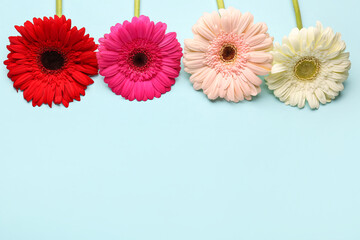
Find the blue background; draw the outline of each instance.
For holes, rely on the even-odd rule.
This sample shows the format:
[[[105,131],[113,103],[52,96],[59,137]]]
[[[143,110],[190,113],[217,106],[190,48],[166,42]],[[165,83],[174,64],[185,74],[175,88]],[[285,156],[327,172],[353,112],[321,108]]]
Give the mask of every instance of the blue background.
[[[314,26],[317,20],[341,33],[351,54],[352,68],[344,90],[335,101],[314,112],[307,107],[301,110],[287,106],[276,99],[263,83],[262,93],[251,102],[231,103],[224,101],[210,102],[203,93],[193,90],[188,74],[182,71],[172,91],[155,100],[146,102],[129,102],[111,92],[100,75],[94,78],[95,83],[89,87],[81,101],[72,103],[68,109],[62,106],[34,108],[12,86],[3,65],[0,72],[0,240],[93,240],[97,239],[152,240],[290,240],[360,240],[360,197],[359,126],[360,110],[358,102],[360,94],[358,9],[360,5],[356,0],[333,1],[321,0],[300,0],[304,27]],[[110,26],[131,18],[133,13],[133,1],[115,0],[64,0],[64,14],[72,19],[75,26],[84,27],[96,39],[109,32]],[[192,37],[191,27],[203,13],[217,10],[216,0],[142,0],[141,13],[150,16],[151,20],[167,22],[169,31],[177,31],[179,42]],[[14,25],[22,25],[26,20],[54,14],[55,0],[1,0],[0,15],[0,61],[6,60],[8,36],[17,34]],[[225,4],[254,14],[256,22],[263,21],[268,24],[270,33],[278,41],[296,25],[291,1],[279,0],[262,0],[252,1],[226,0]]]

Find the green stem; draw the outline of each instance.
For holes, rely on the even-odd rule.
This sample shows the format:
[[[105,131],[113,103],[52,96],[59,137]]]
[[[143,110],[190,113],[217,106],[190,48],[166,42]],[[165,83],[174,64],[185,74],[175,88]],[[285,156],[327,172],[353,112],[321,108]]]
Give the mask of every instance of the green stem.
[[[303,27],[301,16],[298,0],[292,0],[294,8],[296,19],[296,21],[298,29],[302,29]]]
[[[62,0],[56,0],[56,15],[60,17],[62,16]]]
[[[134,0],[134,15],[137,17],[141,16],[140,15],[140,0]]]
[[[217,0],[217,3],[218,9],[224,9],[225,8],[224,1],[222,0]]]

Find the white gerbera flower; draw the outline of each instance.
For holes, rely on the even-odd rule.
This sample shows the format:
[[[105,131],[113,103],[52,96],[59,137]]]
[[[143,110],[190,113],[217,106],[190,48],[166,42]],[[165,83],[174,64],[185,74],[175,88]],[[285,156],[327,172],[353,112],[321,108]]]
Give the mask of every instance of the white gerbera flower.
[[[318,21],[316,27],[302,28],[301,30],[294,28],[288,37],[284,37],[282,45],[276,43],[272,52],[274,60],[272,69],[270,75],[265,79],[269,89],[274,90],[274,95],[287,105],[296,106],[303,109],[306,100],[312,109],[319,109],[319,102],[323,104],[330,102],[344,89],[343,82],[348,78],[348,72],[350,68],[349,53],[344,51],[346,47],[345,43],[341,39],[341,33],[334,34],[333,30],[329,27],[324,30],[321,23]]]

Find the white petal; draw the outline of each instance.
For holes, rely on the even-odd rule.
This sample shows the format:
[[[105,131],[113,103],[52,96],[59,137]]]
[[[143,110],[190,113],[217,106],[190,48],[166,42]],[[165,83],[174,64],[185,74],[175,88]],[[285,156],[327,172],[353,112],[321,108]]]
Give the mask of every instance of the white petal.
[[[315,94],[317,98],[322,104],[326,104],[327,100],[326,102],[326,97],[324,93],[320,89],[316,89],[315,92]]]
[[[308,101],[309,105],[312,109],[316,109],[314,108],[318,109],[319,107],[319,101],[315,96],[314,94],[308,91],[307,93],[306,91],[306,100]]]
[[[276,63],[278,64],[274,64],[271,70],[271,74],[274,74],[284,72],[288,70],[288,67],[280,63]]]

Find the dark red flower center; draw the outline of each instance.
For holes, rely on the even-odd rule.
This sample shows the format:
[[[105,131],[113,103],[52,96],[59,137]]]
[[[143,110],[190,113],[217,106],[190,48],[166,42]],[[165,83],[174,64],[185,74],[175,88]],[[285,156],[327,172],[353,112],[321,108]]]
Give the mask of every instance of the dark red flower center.
[[[221,50],[221,60],[224,62],[230,62],[234,61],[237,55],[237,50],[235,46],[230,44],[227,44],[223,46]]]
[[[143,52],[138,52],[133,55],[132,61],[134,65],[135,66],[139,68],[145,67],[148,62],[148,58],[147,55]]]
[[[57,70],[63,67],[65,63],[65,59],[63,55],[60,53],[56,51],[50,50],[51,51],[46,51],[41,54],[40,58],[41,64],[42,62],[43,67],[49,70]]]

